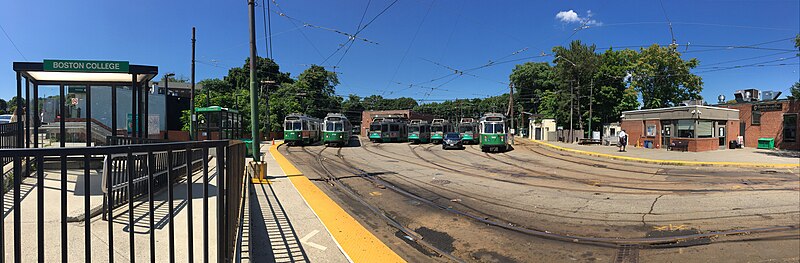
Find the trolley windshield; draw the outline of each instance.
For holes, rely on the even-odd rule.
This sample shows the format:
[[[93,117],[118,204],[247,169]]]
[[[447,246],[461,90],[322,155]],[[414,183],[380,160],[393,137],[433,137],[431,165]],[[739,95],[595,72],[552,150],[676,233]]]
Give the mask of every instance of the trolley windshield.
[[[344,131],[343,123],[339,122],[328,122],[326,125],[326,131]]]
[[[369,131],[379,131],[377,132],[381,131],[381,125],[379,124],[371,124],[369,129],[371,130]]]
[[[420,130],[420,126],[414,125],[415,126],[410,126],[409,128],[409,132],[419,132]]]
[[[284,129],[289,131],[300,130],[302,129],[302,125],[300,121],[285,121],[285,127]]]
[[[459,128],[459,132],[462,133],[472,133],[474,131],[473,126],[460,126]]]
[[[439,125],[435,125],[437,126],[431,126],[431,132],[442,132],[443,130],[443,126]]]
[[[504,124],[502,123],[485,123],[484,126],[484,133],[504,133]]]

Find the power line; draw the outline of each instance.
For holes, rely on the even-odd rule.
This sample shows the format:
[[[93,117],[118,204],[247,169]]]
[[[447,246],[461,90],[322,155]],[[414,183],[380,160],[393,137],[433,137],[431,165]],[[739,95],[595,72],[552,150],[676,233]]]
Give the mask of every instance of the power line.
[[[419,24],[409,44],[409,45],[401,58],[389,82],[388,81],[386,87],[388,88],[389,84],[394,81],[397,74],[400,68],[408,54],[408,53],[412,47],[421,29],[435,2],[435,0],[433,2],[432,0],[425,14]]]
[[[0,26],[0,30],[2,30],[4,34],[10,42],[15,49],[26,61],[28,60],[22,53],[9,35],[2,26],[1,24]]]
[[[314,49],[320,57],[324,57],[320,51],[316,46],[308,37],[303,31],[301,28],[300,32],[301,34],[304,38]],[[281,13],[284,13],[282,9],[275,0],[271,0],[271,1]],[[294,20],[289,19],[290,23],[292,23],[296,28],[297,26],[297,25]]]

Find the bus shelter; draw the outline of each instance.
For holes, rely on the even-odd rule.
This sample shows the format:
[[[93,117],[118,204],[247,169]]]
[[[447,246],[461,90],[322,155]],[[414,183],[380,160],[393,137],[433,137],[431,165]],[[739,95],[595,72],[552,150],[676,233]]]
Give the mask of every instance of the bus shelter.
[[[201,122],[198,126],[198,130],[203,138],[212,140],[223,139],[238,139],[242,138],[242,118],[238,111],[236,110],[218,106],[211,106],[207,107],[199,107],[194,109]]]
[[[85,139],[86,146],[91,146],[95,143],[104,144],[106,137],[119,136],[121,130],[130,137],[145,139],[148,134],[148,125],[143,119],[148,116],[149,92],[147,85],[158,73],[158,66],[133,65],[126,61],[49,60],[41,62],[13,62],[13,69],[16,73],[17,93],[16,110],[16,148],[38,148],[40,144],[39,130],[41,125],[47,123],[52,129],[42,140],[49,137],[49,141],[58,141],[61,147],[66,147],[65,142]],[[58,95],[47,97],[48,103],[40,102],[40,91],[41,87],[58,88]],[[118,105],[128,105],[119,99],[117,92],[123,88],[130,97],[130,111],[118,108]],[[118,115],[127,116],[127,129],[120,129],[120,121]],[[101,100],[108,108],[93,110],[92,106],[100,102],[91,100]],[[83,107],[76,112],[68,110],[82,102]],[[94,115],[107,115],[109,120],[99,121]],[[98,92],[104,96],[91,95],[93,91]],[[67,129],[68,122],[72,131],[68,134]],[[46,120],[42,119],[48,116],[53,116]]]

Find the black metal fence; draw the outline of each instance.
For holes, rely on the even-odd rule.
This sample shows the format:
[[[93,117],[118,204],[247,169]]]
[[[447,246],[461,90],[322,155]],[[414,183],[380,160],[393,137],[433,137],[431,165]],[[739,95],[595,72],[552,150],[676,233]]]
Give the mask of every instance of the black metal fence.
[[[7,123],[3,124],[0,124],[0,149],[17,148],[17,135],[18,137],[17,128],[18,123]],[[12,162],[14,160],[10,157],[3,157],[0,161],[0,168]]]
[[[203,262],[209,262],[210,242],[214,242],[217,262],[231,262],[235,255],[239,226],[246,189],[244,185],[246,147],[241,141],[215,141],[133,144],[113,146],[70,148],[31,148],[0,149],[0,158],[11,158],[15,164],[13,175],[13,200],[9,202],[0,193],[0,203],[10,203],[10,208],[6,206],[7,213],[13,213],[13,243],[4,242],[6,230],[5,220],[0,220],[0,263],[5,262],[7,256],[15,262],[44,262],[45,252],[56,247],[45,247],[45,232],[44,203],[54,201],[45,199],[44,191],[60,191],[61,197],[60,234],[47,232],[47,244],[60,243],[61,262],[66,262],[69,255],[74,255],[83,249],[85,262],[96,260],[112,262],[125,248],[115,248],[115,223],[119,228],[121,218],[127,218],[127,224],[123,222],[128,239],[128,260],[133,262],[140,253],[136,253],[136,228],[148,228],[150,262],[174,262],[176,255],[174,215],[176,215],[174,201],[181,202],[186,215],[194,215],[192,186],[199,183],[202,187],[202,203],[200,228],[195,228],[195,216],[187,216],[187,229],[180,236],[188,235],[186,243],[188,262],[193,262],[196,248],[202,250]],[[103,201],[104,208],[103,213],[107,223],[107,237],[108,255],[92,254],[92,240],[98,240],[92,233],[91,226],[102,226],[102,221],[92,222],[89,193],[84,196],[82,225],[84,233],[82,245],[75,244],[68,235],[67,216],[67,174],[73,167],[67,164],[67,158],[88,158],[82,163],[87,164],[91,156],[106,156],[105,163],[113,169],[104,169],[106,173],[102,187],[107,194]],[[158,190],[165,188],[167,192],[167,200],[168,256],[156,257],[156,242],[154,198]],[[21,209],[36,210],[36,242],[22,242]],[[26,196],[21,193],[22,181],[29,176],[35,176],[32,188],[27,191],[36,193],[35,205],[29,202],[24,207],[20,205]],[[60,173],[60,187],[45,186],[45,172],[51,175]],[[82,189],[91,189],[90,168],[71,170],[81,171],[84,177]],[[19,164],[29,157],[35,165],[35,173],[29,174]],[[47,170],[43,162],[55,158],[61,161],[58,170]],[[175,196],[174,188],[180,184],[182,178],[187,184],[185,196]],[[134,206],[146,207],[146,215],[139,220],[134,218]],[[197,232],[203,235],[203,243],[195,247],[193,235]],[[37,257],[23,258],[23,251],[37,251]],[[215,196],[216,208],[209,207],[210,198]],[[34,239],[33,231],[24,233],[26,239]],[[216,231],[216,240],[209,237],[209,231]],[[209,216],[216,216],[216,223],[209,223]],[[13,248],[13,252],[6,253],[6,248]],[[216,170],[216,174],[209,175],[211,170]],[[56,241],[53,236],[59,236],[60,240]],[[25,218],[29,223],[33,218]],[[164,249],[163,243],[158,250]],[[146,221],[146,226],[140,225]]]

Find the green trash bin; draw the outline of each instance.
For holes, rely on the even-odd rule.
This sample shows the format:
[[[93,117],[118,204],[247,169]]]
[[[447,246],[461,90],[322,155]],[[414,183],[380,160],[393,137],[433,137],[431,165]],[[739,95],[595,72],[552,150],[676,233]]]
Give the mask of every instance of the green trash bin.
[[[773,149],[775,144],[774,142],[774,138],[759,138],[758,140],[758,144],[757,148],[760,149]]]
[[[252,152],[253,140],[251,139],[241,139],[241,141],[245,143],[247,149],[246,152],[246,156],[248,157],[252,157]]]

